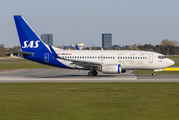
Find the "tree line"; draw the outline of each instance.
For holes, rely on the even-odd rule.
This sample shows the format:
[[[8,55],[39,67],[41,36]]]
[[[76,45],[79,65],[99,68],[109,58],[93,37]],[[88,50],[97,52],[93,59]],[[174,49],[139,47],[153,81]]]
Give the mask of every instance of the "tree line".
[[[6,50],[4,46],[5,45],[0,44],[0,57],[2,57],[6,54]]]
[[[160,53],[166,55],[179,55],[179,48],[178,46],[179,42],[175,41],[177,40],[171,40],[166,39],[162,40],[162,41],[160,45],[155,45],[155,46],[150,44],[140,45],[137,47],[141,50],[148,51],[152,51]]]
[[[144,44],[146,45],[137,44],[133,44],[135,45],[119,48],[113,48],[110,50],[136,50],[151,51],[156,52],[166,55],[179,55],[179,42],[175,40],[171,40],[165,39],[160,42],[162,43],[158,45]]]
[[[165,39],[161,41],[161,44],[157,45],[146,44],[144,45],[138,44],[134,44],[134,45],[121,48],[115,48],[115,47],[110,50],[137,50],[152,51],[160,53],[166,55],[179,55],[179,42],[175,40],[171,40]],[[0,44],[0,57],[3,57],[7,52],[7,51],[4,46],[5,45]],[[88,47],[84,49],[89,50],[107,50],[106,48],[96,47],[92,47],[90,48]],[[10,50],[17,50],[22,49],[18,47],[14,47],[9,49]],[[74,49],[76,49],[75,47]]]

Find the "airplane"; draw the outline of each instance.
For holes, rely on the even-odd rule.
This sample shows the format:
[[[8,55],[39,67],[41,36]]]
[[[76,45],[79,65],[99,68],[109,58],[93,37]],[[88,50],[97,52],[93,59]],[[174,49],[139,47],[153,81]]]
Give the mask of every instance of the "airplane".
[[[156,75],[155,71],[161,71],[166,67],[172,66],[174,63],[174,61],[168,58],[167,58],[162,54],[154,52],[148,51],[126,50],[63,50],[50,45],[45,44],[38,36],[25,20],[21,15],[14,15],[14,19],[22,50],[20,52],[21,55],[26,59],[47,65],[63,68],[83,70],[89,70],[88,75],[89,76],[97,76],[98,72],[100,72],[108,74],[114,74],[125,73],[127,69],[128,70],[154,70],[152,74],[154,76]]]

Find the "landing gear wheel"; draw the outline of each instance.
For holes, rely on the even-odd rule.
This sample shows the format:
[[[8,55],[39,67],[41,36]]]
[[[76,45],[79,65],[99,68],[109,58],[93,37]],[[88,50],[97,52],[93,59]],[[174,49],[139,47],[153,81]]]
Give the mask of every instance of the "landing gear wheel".
[[[88,74],[88,76],[97,76],[98,72],[95,70],[91,71],[89,71]]]
[[[88,74],[88,76],[93,76],[92,71],[89,71]]]
[[[94,70],[95,71],[92,71],[93,76],[97,76],[98,72]]]
[[[156,73],[154,72],[151,74],[154,76],[156,76]]]

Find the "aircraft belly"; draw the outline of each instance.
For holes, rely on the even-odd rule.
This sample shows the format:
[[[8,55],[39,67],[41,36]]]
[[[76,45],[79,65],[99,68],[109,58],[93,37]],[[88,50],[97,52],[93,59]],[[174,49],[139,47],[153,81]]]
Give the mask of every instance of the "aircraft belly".
[[[154,67],[154,66],[148,63],[148,61],[140,60],[130,60],[132,61],[129,60],[127,61],[125,61],[123,65],[122,63],[122,68],[125,69],[150,69]]]

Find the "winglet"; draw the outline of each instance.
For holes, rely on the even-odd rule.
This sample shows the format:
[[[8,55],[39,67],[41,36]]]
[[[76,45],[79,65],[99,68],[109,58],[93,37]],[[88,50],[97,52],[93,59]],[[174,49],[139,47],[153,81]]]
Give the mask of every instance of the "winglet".
[[[81,49],[76,45],[76,49],[79,50]]]
[[[49,47],[51,51],[54,58],[60,58],[51,46],[49,44]]]

